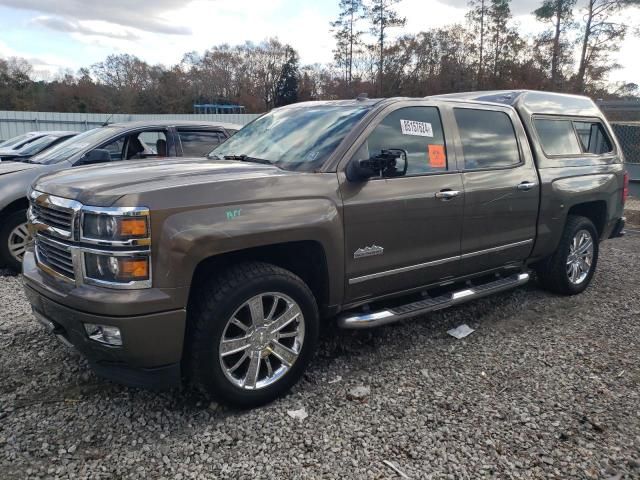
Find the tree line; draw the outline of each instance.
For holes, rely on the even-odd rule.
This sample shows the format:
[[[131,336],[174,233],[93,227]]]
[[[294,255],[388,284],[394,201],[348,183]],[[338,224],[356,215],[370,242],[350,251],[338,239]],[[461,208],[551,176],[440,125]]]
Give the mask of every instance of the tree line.
[[[0,109],[72,112],[192,113],[194,103],[223,103],[243,105],[247,112],[261,112],[297,101],[350,98],[362,92],[372,96],[420,96],[468,90],[524,88],[580,93],[602,98],[639,96],[639,86],[632,82],[613,85],[608,82],[608,74],[619,66],[613,60],[622,40],[635,27],[620,21],[627,9],[640,5],[640,0],[565,0],[543,0],[532,15],[546,26],[540,35],[526,36],[521,33],[511,11],[511,0],[470,0],[465,22],[412,34],[402,33],[407,19],[398,14],[397,7],[402,0],[339,0],[339,16],[329,25],[335,39],[333,64],[301,65],[296,48],[275,38],[237,46],[219,45],[202,52],[186,53],[180,62],[172,66],[152,65],[131,54],[110,55],[103,61],[73,73],[67,72],[52,80],[34,80],[33,66],[21,58],[0,58]]]

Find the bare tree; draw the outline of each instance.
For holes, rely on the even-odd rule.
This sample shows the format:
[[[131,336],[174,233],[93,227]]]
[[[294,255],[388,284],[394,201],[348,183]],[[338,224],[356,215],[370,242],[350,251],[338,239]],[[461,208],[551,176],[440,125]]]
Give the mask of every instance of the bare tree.
[[[610,70],[618,67],[609,60],[610,53],[617,51],[621,41],[626,35],[629,25],[614,21],[614,17],[627,7],[640,5],[640,0],[587,0],[583,20],[584,20],[579,68],[575,78],[575,89],[579,92],[584,92],[588,80],[593,81],[601,80]]]
[[[149,83],[149,77],[148,64],[135,56],[127,54],[122,54],[118,55],[110,55],[103,61],[92,66],[92,72],[103,84],[111,86],[118,89],[124,89],[139,90],[144,88]]]

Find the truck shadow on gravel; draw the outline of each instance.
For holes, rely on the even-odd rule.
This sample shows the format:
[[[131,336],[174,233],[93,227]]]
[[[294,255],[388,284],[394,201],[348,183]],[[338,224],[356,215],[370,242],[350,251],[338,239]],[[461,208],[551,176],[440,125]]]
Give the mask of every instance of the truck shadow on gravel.
[[[396,323],[372,329],[354,330],[345,330],[338,328],[334,322],[329,322],[322,331],[318,352],[314,363],[315,367],[325,367],[338,360],[351,361],[374,354],[382,347],[398,351],[394,358],[402,357],[408,337],[412,343],[427,341],[432,344],[449,345],[457,340],[447,334],[447,331],[464,323],[478,331],[468,338],[472,340],[482,334],[482,329],[493,328],[508,329],[529,324],[533,320],[528,314],[524,319],[521,309],[523,303],[528,303],[551,295],[541,291],[535,284],[530,284],[516,290],[498,295],[477,300],[472,302]]]
[[[409,345],[422,345],[445,355],[453,343],[460,342],[447,334],[447,330],[464,323],[477,330],[464,341],[472,343],[481,341],[488,332],[499,330],[505,335],[523,328],[534,328],[536,314],[523,314],[522,307],[542,300],[547,301],[550,295],[540,290],[533,283],[519,289],[500,295],[485,298],[420,317],[369,330],[341,330],[332,321],[326,322],[321,332],[317,354],[302,382],[294,388],[293,393],[310,389],[320,388],[327,371],[336,370],[335,366],[346,367],[345,380],[358,380],[358,376],[367,375],[375,370],[383,367],[384,362],[402,360]],[[59,367],[66,370],[65,365],[72,363],[74,372],[61,372],[60,382],[29,396],[17,398],[13,407],[19,409],[38,404],[73,404],[85,402],[127,402],[134,410],[143,409],[150,404],[171,411],[180,411],[188,415],[210,408],[210,402],[198,391],[186,385],[179,389],[156,391],[124,386],[99,378],[92,372],[88,363],[80,355],[62,350],[61,355],[65,358]],[[220,414],[240,413],[242,411],[215,406],[214,410]],[[52,340],[56,349],[64,349]]]

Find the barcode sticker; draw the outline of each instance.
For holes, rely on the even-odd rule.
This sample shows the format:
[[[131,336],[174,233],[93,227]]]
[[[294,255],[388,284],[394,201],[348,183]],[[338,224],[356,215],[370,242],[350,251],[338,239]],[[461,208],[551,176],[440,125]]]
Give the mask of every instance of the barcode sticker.
[[[433,131],[431,123],[408,120],[404,120],[400,119],[401,126],[401,130],[403,135],[419,136],[428,137],[433,137]]]

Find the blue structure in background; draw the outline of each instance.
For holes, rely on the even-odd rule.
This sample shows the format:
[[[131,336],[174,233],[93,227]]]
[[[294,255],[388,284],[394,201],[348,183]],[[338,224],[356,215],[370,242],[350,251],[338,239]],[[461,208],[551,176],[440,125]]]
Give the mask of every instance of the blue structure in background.
[[[223,104],[194,104],[193,106],[195,114],[240,114],[245,113],[245,107],[241,105]]]

